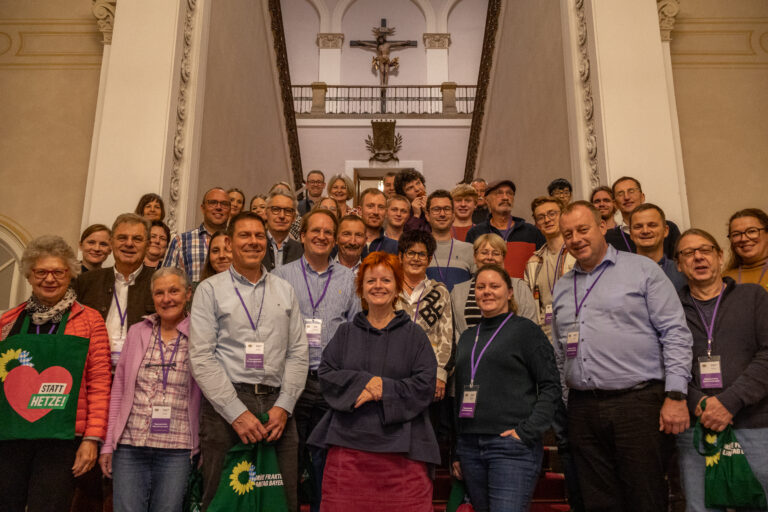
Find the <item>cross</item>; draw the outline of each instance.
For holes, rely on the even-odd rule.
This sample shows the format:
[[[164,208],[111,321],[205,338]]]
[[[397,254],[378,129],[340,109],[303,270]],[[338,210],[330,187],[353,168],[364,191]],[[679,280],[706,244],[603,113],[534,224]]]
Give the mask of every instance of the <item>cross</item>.
[[[380,95],[382,112],[386,112],[386,88],[388,81],[390,71],[397,69],[399,65],[399,61],[397,57],[390,59],[390,51],[398,49],[412,47],[417,47],[417,41],[388,41],[387,36],[395,35],[395,27],[387,28],[387,20],[383,18],[379,27],[375,27],[371,30],[377,39],[373,41],[354,40],[350,41],[350,47],[359,47],[370,50],[375,50],[377,55],[373,58],[372,65],[373,69],[379,72],[381,90]]]

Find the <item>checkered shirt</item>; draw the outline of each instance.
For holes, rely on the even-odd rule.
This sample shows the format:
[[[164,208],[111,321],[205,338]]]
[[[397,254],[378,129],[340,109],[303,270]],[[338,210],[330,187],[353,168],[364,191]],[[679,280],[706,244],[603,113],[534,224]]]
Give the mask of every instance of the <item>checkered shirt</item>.
[[[164,267],[178,267],[186,272],[190,281],[194,283],[199,282],[201,273],[204,265],[211,234],[207,232],[202,222],[198,228],[176,235],[169,244],[166,255],[162,265]]]

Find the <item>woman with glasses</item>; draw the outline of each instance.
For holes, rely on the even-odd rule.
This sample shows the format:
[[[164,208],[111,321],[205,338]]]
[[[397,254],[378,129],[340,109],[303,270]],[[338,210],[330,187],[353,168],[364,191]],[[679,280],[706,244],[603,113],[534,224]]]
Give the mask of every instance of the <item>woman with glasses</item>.
[[[89,472],[97,461],[99,444],[106,436],[111,373],[108,335],[104,321],[98,312],[79,303],[70,285],[72,278],[77,276],[80,266],[73,251],[61,237],[48,235],[32,240],[22,255],[21,268],[33,290],[30,299],[0,316],[0,460],[0,493],[3,510],[11,512],[69,510],[76,478]]]
[[[338,207],[337,202],[333,199],[328,197],[324,197],[318,202],[314,208],[319,209],[325,209],[330,211],[339,219],[341,218]]]
[[[693,336],[692,361],[692,378],[688,386],[687,402],[694,427],[694,417],[699,417],[703,426],[719,432],[731,424],[754,474],[768,495],[768,369],[768,292],[754,284],[738,284],[732,278],[721,275],[723,252],[714,237],[703,230],[689,229],[682,234],[677,245],[678,268],[686,277],[689,283],[680,292],[688,326]],[[688,511],[705,511],[705,460],[693,445],[693,427],[676,437]],[[736,230],[750,229],[745,225],[737,224]]]
[[[728,236],[731,246],[731,257],[726,268],[724,275],[733,279],[738,283],[753,283],[761,285],[764,289],[768,290],[768,214],[761,209],[749,208],[735,212],[729,220],[729,232]]]
[[[150,226],[150,238],[144,260],[144,266],[155,269],[160,266],[165,256],[169,242],[170,236],[170,230],[166,224],[161,221],[153,220]]]
[[[199,443],[198,433],[201,393],[190,373],[188,361],[189,318],[187,314],[187,304],[191,297],[191,289],[184,271],[174,267],[164,267],[152,275],[152,297],[157,312],[130,328],[115,374],[109,409],[109,426],[99,461],[103,473],[113,479],[114,511],[119,512],[134,512],[156,510],[181,510],[192,456],[198,449]]]

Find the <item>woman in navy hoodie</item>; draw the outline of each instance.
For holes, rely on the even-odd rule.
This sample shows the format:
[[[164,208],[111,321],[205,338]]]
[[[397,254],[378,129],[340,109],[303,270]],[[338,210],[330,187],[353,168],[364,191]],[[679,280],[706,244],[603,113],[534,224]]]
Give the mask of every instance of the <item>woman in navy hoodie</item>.
[[[357,291],[362,300],[363,312],[357,314],[353,321],[342,325],[324,350],[322,362],[318,372],[323,394],[331,408],[310,435],[309,444],[329,449],[323,479],[322,511],[336,512],[389,510],[432,511],[432,486],[427,465],[440,463],[439,449],[428,416],[428,408],[433,400],[437,362],[426,334],[402,311],[395,311],[394,305],[402,288],[403,273],[397,257],[383,252],[373,252],[364,259],[358,272]]]

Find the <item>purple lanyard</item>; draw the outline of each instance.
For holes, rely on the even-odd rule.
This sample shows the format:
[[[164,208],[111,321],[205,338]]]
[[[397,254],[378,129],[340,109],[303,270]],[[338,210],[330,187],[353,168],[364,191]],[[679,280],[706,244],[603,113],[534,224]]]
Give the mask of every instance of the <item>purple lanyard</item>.
[[[451,243],[449,252],[448,259],[445,266],[446,272],[449,267],[451,259],[454,246],[454,238],[451,238]],[[445,283],[446,281],[445,277],[442,270],[438,260],[436,254],[434,256],[437,269],[442,281]]]
[[[705,328],[708,340],[707,343],[707,351],[708,357],[711,357],[712,342],[716,315],[726,286],[727,285],[723,284],[714,308],[712,316],[708,326],[703,311],[698,304],[696,299],[691,297],[694,305]]]
[[[560,267],[561,260],[564,261],[563,255],[565,250],[565,245],[564,243],[561,249],[558,254],[554,271],[554,281],[550,280],[549,270],[549,266],[545,260],[545,266],[547,274],[548,284],[549,289],[552,296],[554,287],[556,283],[559,278],[558,272]]]
[[[630,245],[628,240],[623,230],[619,225],[617,228],[623,239],[626,247],[627,247],[628,252],[633,252]]]
[[[48,333],[49,335],[53,333],[53,332],[56,328],[58,324],[53,323]],[[39,335],[40,333],[40,325],[36,325],[36,334]]]
[[[588,287],[586,292],[584,296],[581,301],[577,301],[577,280],[578,274],[574,274],[574,291],[575,313],[577,319],[581,309],[588,296],[599,280],[607,269],[608,265],[606,265],[601,272],[600,272],[595,280],[592,285]]]
[[[756,284],[760,284],[768,269],[768,261],[766,261],[766,262],[763,266],[763,268],[759,278]],[[742,266],[738,266],[738,283],[741,284],[742,282]]]
[[[325,284],[321,295],[316,303],[314,302],[311,291],[308,281],[303,256],[300,260],[301,268],[309,296],[310,304],[312,308],[313,312],[313,317],[314,319],[315,312],[324,298],[328,289],[332,274],[333,267],[330,267],[328,271],[328,277]]]
[[[415,314],[414,312],[413,322],[416,322],[418,315],[420,306],[420,302],[424,293],[426,290],[426,285],[425,285],[420,294],[417,300]]]
[[[471,355],[470,363],[471,375],[470,386],[474,386],[474,379],[480,362],[485,352],[505,324],[515,314],[511,311],[502,322],[490,338],[481,351],[476,361],[475,358],[475,352],[479,338],[480,329],[481,325],[478,325],[475,339]]]
[[[510,214],[510,217],[508,221],[507,226],[504,232],[503,233],[503,240],[506,244],[507,241],[507,237],[510,231],[512,224],[512,217]]]
[[[261,302],[257,319],[255,325],[250,313],[236,285],[230,267],[230,275],[232,282],[234,288],[236,293],[247,316],[253,330],[256,331],[259,323],[262,312],[264,302],[266,286],[266,282],[264,282],[264,286],[262,291],[262,295]]]
[[[123,312],[116,292],[116,288],[113,288],[113,295],[118,312],[118,314],[120,319],[121,331],[124,326],[127,315],[127,310]]]
[[[168,376],[179,347],[180,343],[181,332],[179,332],[175,345],[167,364],[166,365],[163,348],[164,344],[161,338],[160,330],[159,326],[155,339],[155,343],[159,342],[159,350],[161,358],[161,367],[163,374],[163,392],[165,392],[167,386]]]

